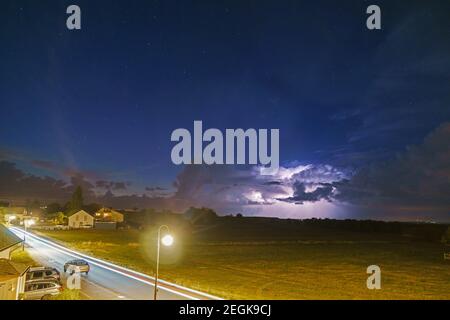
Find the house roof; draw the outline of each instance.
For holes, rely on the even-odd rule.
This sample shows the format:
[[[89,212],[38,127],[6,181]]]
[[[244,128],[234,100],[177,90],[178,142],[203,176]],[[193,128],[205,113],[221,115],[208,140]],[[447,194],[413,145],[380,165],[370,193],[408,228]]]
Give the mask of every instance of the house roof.
[[[7,249],[21,242],[24,241],[9,230],[4,225],[0,224],[0,251],[6,250]]]
[[[4,281],[19,277],[23,275],[29,268],[29,266],[11,261],[6,259],[0,259],[0,281]]]
[[[84,213],[92,217],[92,215],[91,215],[85,211],[83,210],[79,210],[79,211],[69,214],[68,217],[70,217],[76,214],[80,213]]]
[[[116,214],[120,215],[124,215],[123,214],[113,209],[107,208],[101,208],[101,209],[96,212],[96,213],[100,213],[100,214],[104,213],[108,213],[118,215]]]

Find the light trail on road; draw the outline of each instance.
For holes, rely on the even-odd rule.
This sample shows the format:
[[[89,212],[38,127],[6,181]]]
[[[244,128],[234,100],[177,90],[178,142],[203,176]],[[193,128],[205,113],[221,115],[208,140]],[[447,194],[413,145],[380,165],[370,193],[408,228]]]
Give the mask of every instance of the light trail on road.
[[[106,288],[113,287],[112,290],[117,291],[125,290],[124,288],[120,288],[120,284],[123,283],[123,277],[137,281],[143,285],[154,287],[154,278],[148,275],[117,265],[110,262],[81,253],[29,232],[16,227],[11,227],[10,230],[22,237],[25,233],[27,240],[31,240],[36,242],[33,247],[39,251],[38,245],[42,245],[55,251],[73,258],[82,259],[110,274],[100,274],[94,270],[88,274],[90,279],[92,274],[92,280],[98,284],[96,280],[100,280],[104,278],[116,278],[116,283],[111,283],[111,281],[103,281],[102,286]],[[167,293],[160,298],[165,299],[171,299],[210,300],[221,300],[221,298],[192,289],[168,282],[164,280],[158,280],[158,288]],[[128,290],[126,296],[132,296],[129,291],[133,289],[133,285],[131,288],[127,282]],[[146,293],[145,298],[142,298],[139,294],[138,299],[148,299],[152,296]],[[29,241],[26,244],[32,245]],[[65,263],[60,261],[61,264]],[[118,288],[115,287],[118,284]]]

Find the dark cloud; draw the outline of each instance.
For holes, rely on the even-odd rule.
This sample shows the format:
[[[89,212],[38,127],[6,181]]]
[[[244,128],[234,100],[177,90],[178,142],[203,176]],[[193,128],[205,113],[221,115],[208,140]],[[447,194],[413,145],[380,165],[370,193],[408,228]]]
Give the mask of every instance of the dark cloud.
[[[284,184],[280,181],[268,181],[263,183],[265,184],[263,185],[280,185]]]
[[[402,207],[439,207],[447,208],[449,214],[450,212],[450,123],[445,123],[426,137],[422,144],[410,147],[404,152],[397,155],[394,159],[359,170],[351,179],[335,183],[338,193],[335,199],[349,203],[367,206]]]
[[[0,161],[0,196],[6,198],[19,199],[34,198],[36,199],[64,201],[68,200],[77,186],[82,186],[85,199],[89,200],[94,198],[95,194],[93,190],[94,185],[87,180],[80,173],[69,178],[69,182],[46,176],[44,177],[24,173],[22,170],[18,169],[14,163],[6,161]]]
[[[95,187],[99,189],[112,190],[126,190],[128,185],[130,185],[130,183],[126,182],[108,181],[104,180],[99,180],[95,182]]]
[[[64,180],[69,179],[74,176],[82,176],[90,180],[96,180],[100,178],[101,174],[97,172],[89,170],[81,170],[73,166],[67,166],[57,162],[46,160],[38,159],[34,159],[29,155],[25,153],[21,152],[8,150],[9,149],[0,148],[0,160],[7,161],[13,163],[17,163],[24,164],[28,167],[42,171],[46,172],[53,176],[56,176]]]
[[[419,143],[425,135],[442,123],[443,119],[450,119],[450,99],[449,88],[450,74],[445,71],[450,69],[450,42],[444,40],[445,34],[439,31],[442,23],[449,19],[441,12],[431,15],[423,10],[417,10],[400,18],[389,28],[389,32],[374,53],[371,62],[374,71],[372,76],[358,98],[351,102],[349,109],[339,109],[331,116],[332,120],[337,121],[349,128],[345,145],[337,150],[329,150],[329,158],[333,158],[333,164],[352,164],[361,167],[371,162],[384,161],[406,145]]]
[[[4,161],[0,161],[0,195],[5,198],[16,198],[63,199],[67,198],[70,194],[70,188],[66,182],[49,177],[40,177],[26,174],[17,168],[14,163]]]
[[[145,190],[151,192],[160,191],[164,191],[168,189],[164,188],[156,186],[157,187],[146,187]]]
[[[310,183],[314,184],[323,183],[329,183],[342,180],[348,177],[351,173],[346,170],[336,168],[330,165],[324,164],[318,164],[316,165],[310,165],[306,169],[294,174],[292,177],[293,180],[302,182],[303,183]]]
[[[236,210],[241,210],[241,206],[257,204],[270,204],[275,200],[274,196],[285,194],[284,187],[280,185],[264,184],[274,178],[259,175],[259,171],[254,168],[239,168],[232,166],[215,166],[191,165],[185,167],[183,171],[177,176],[174,186],[177,190],[173,198],[195,206],[208,206],[217,210],[231,211]]]
[[[346,208],[346,217],[353,217],[397,219],[410,219],[423,216],[448,217],[450,213],[450,123],[445,123],[426,137],[422,144],[410,147],[389,160],[366,166],[354,172],[329,165],[298,165],[291,167],[281,167],[277,175],[262,177],[254,167],[241,170],[228,166],[186,166],[179,175],[174,186],[177,190],[174,198],[183,199],[185,203],[208,206],[221,210],[233,208],[246,213],[245,207],[252,206],[271,205],[270,210],[276,211],[278,216],[283,216],[284,207],[278,206],[279,202],[297,207],[300,213],[305,204],[323,202]],[[329,212],[328,216],[333,216],[333,212]]]
[[[112,189],[115,190],[126,190],[127,188],[127,184],[124,182],[114,182]]]
[[[292,197],[282,198],[277,200],[298,204],[302,204],[305,202],[316,202],[322,200],[326,200],[331,201],[331,197],[333,193],[333,187],[331,184],[321,183],[320,186],[309,192],[306,191],[306,184],[301,182],[295,182],[293,187],[294,189],[294,193]]]
[[[97,180],[95,184],[97,188],[109,189],[110,185],[108,181],[103,180],[99,180],[98,182]]]
[[[68,182],[48,177],[40,177],[24,173],[22,170],[18,169],[14,163],[5,161],[0,161],[0,198],[22,201],[29,199],[37,199],[47,201],[53,201],[64,202],[69,200],[73,192],[77,186],[81,186],[83,190],[83,195],[86,202],[94,201],[102,204],[119,208],[131,208],[136,207],[143,208],[147,207],[164,208],[176,208],[175,204],[162,197],[155,197],[151,198],[144,195],[134,195],[116,196],[110,190],[123,190],[129,184],[124,182],[115,182],[100,180],[92,183],[83,176],[79,174],[71,177]],[[108,191],[103,195],[99,196],[95,194],[94,188],[106,188]]]
[[[278,173],[272,176],[260,176],[258,168],[249,168],[241,169],[231,166],[186,166],[177,178],[175,185],[177,189],[175,197],[189,202],[193,205],[209,206],[218,210],[226,210],[230,212],[230,208],[242,211],[242,207],[268,205],[273,206],[280,202],[289,203],[300,205],[306,202],[316,202],[322,200],[331,200],[334,188],[331,183],[342,180],[347,175],[329,165],[297,165],[293,167],[281,167]],[[273,209],[283,217],[283,213],[274,207]]]

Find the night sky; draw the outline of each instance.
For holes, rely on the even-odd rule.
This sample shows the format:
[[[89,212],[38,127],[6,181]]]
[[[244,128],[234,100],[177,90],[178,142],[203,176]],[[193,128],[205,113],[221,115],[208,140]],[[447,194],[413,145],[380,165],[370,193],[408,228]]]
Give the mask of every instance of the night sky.
[[[75,185],[82,184],[87,199],[120,208],[153,206],[181,210],[190,205],[204,205],[225,213],[303,218],[307,217],[450,220],[450,1],[91,1],[6,1],[0,3],[0,199],[66,199]],[[280,170],[276,176],[260,176],[251,166],[177,166],[171,163],[171,132],[179,127],[193,130],[193,120],[202,120],[205,128],[280,128]],[[80,5],[82,13],[82,30],[71,31],[66,28],[66,7],[71,4]],[[382,30],[367,30],[365,9],[371,4],[380,5],[382,12]]]

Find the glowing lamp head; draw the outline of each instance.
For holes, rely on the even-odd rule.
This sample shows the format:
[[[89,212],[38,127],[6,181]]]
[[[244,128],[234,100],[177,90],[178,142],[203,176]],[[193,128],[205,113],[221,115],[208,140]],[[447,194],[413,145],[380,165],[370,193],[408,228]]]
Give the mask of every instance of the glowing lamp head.
[[[169,234],[168,234],[164,236],[163,236],[161,240],[162,244],[166,246],[171,246],[173,243],[174,242],[174,238]]]
[[[35,221],[30,219],[31,220],[26,220],[25,223],[27,227],[31,226],[35,224]]]

